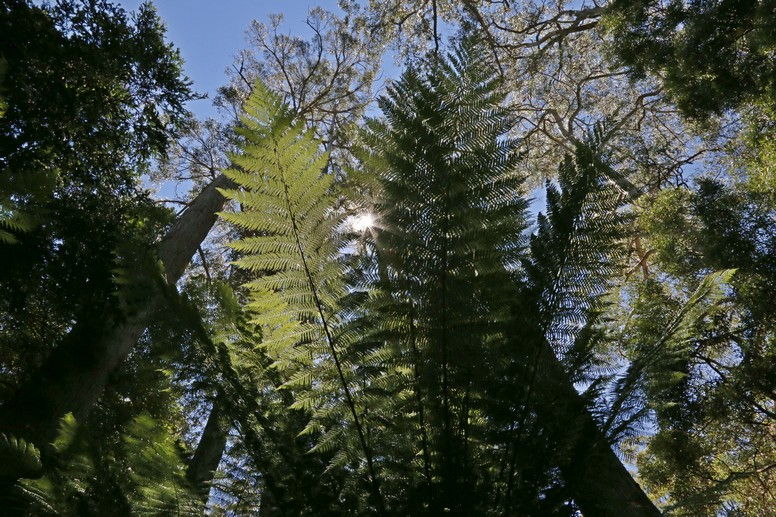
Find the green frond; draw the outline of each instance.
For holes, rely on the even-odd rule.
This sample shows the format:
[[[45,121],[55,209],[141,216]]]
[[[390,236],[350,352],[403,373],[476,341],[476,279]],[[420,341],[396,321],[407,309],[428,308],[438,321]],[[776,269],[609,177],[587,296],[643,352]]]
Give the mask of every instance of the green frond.
[[[34,444],[28,442],[23,439],[4,434],[0,434],[0,477],[5,478],[18,476],[23,478],[32,477],[39,475],[42,469],[42,464],[40,458],[40,453]]]
[[[0,200],[0,243],[11,244],[18,242],[18,235],[30,232],[35,228],[36,224],[35,218],[30,215],[14,209],[10,202],[4,203]]]
[[[373,487],[377,486],[370,448],[367,443],[354,398],[353,375],[341,355],[346,353],[338,339],[340,299],[347,293],[342,265],[338,259],[343,243],[339,232],[344,215],[334,210],[339,198],[334,175],[328,172],[329,157],[311,132],[288,116],[289,110],[263,84],[253,92],[246,106],[241,132],[248,143],[233,159],[236,168],[225,172],[240,188],[221,191],[225,196],[239,204],[239,211],[220,214],[243,234],[243,238],[229,245],[239,254],[233,264],[250,272],[253,278],[244,285],[251,292],[247,308],[254,313],[250,320],[262,328],[262,348],[272,360],[271,368],[282,375],[282,383],[278,389],[291,391],[296,399],[290,408],[307,412],[312,416],[304,434],[316,434],[311,429],[320,430],[332,417],[332,411],[321,411],[326,401],[320,393],[344,395],[348,411],[343,412],[338,405],[329,408],[338,412],[339,423],[350,419],[360,438],[358,444],[370,468]],[[335,426],[313,445],[311,453],[326,454],[332,450],[342,429]]]

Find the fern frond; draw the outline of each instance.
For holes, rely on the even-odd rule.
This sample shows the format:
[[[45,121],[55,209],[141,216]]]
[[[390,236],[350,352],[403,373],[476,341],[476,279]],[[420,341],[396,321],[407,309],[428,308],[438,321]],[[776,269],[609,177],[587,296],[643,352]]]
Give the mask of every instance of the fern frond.
[[[375,500],[380,501],[379,485],[371,451],[350,382],[351,374],[341,359],[341,345],[337,340],[338,302],[346,290],[342,280],[343,272],[337,260],[342,244],[336,230],[342,225],[344,215],[335,209],[337,202],[333,176],[326,171],[329,158],[311,131],[305,130],[302,122],[292,120],[280,99],[259,83],[246,107],[242,132],[249,144],[232,161],[241,168],[226,172],[243,190],[222,190],[224,195],[240,204],[243,210],[221,216],[249,235],[231,245],[241,256],[233,263],[261,277],[246,284],[251,293],[250,308],[258,313],[252,320],[264,328],[264,345],[275,361],[272,367],[281,371],[286,379],[282,388],[303,392],[324,384],[331,391],[342,393],[366,461]],[[316,404],[309,395],[299,395],[294,408],[312,409]],[[328,452],[334,442],[322,441],[312,448],[316,452]],[[304,356],[310,357],[300,370],[299,362]]]
[[[28,442],[21,438],[17,438],[11,435],[0,434],[0,477],[5,478],[21,477],[23,478],[34,477],[40,473],[42,469],[42,464],[40,458],[40,453],[34,444]]]

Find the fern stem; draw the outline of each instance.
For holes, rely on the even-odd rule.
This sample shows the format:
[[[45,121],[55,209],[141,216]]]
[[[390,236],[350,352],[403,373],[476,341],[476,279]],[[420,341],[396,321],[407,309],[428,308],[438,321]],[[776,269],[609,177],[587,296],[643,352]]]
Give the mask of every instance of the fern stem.
[[[428,443],[428,438],[423,405],[420,382],[420,356],[416,341],[416,331],[414,323],[414,312],[412,302],[410,305],[410,340],[412,349],[413,359],[414,389],[413,389],[416,400],[421,436],[421,442],[424,460],[424,473],[428,486],[431,486],[432,480],[430,470],[430,457]]]
[[[447,496],[451,497],[454,491],[451,482],[452,469],[451,467],[452,457],[451,430],[449,398],[447,332],[448,325],[447,316],[447,281],[449,262],[448,252],[450,199],[450,180],[447,174],[444,195],[444,213],[442,261],[440,284],[441,296],[441,317],[442,339],[441,345],[442,353],[442,385],[443,419],[443,439],[444,471],[443,481],[448,492]]]
[[[307,262],[306,255],[300,239],[297,222],[291,205],[288,184],[281,162],[276,141],[273,149],[278,167],[283,183],[285,204],[290,218],[295,242],[316,308],[319,315],[329,348],[345,395],[346,401],[354,421],[361,446],[363,450],[371,480],[373,495],[381,514],[386,514],[385,505],[380,491],[379,480],[375,472],[372,454],[367,442],[363,427],[356,410],[354,401],[351,394],[349,385],[345,377],[339,357],[335,347],[334,340],[317,291],[315,282]]]

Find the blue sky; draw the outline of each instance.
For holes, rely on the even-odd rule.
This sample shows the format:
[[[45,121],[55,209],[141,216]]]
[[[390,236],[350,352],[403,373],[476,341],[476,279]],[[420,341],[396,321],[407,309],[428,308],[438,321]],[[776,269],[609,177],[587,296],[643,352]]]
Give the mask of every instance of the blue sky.
[[[307,34],[305,20],[310,9],[317,6],[337,12],[337,0],[185,0],[157,0],[153,2],[166,26],[168,39],[179,48],[184,59],[187,75],[193,80],[196,91],[209,94],[209,99],[193,102],[189,108],[200,117],[215,115],[212,105],[212,99],[217,88],[225,83],[225,71],[233,62],[235,54],[246,46],[245,32],[252,19],[267,21],[269,14],[282,12],[285,16],[284,29],[292,34]],[[143,0],[117,0],[128,11],[137,9]]]
[[[195,91],[209,95],[206,99],[191,102],[188,107],[198,118],[219,117],[212,104],[217,88],[226,83],[226,69],[231,66],[237,53],[247,47],[246,31],[252,20],[267,21],[270,14],[284,13],[284,30],[293,34],[307,34],[309,29],[305,24],[307,13],[314,7],[320,6],[328,10],[338,11],[337,0],[223,0],[219,2],[211,0],[154,0],[154,4],[167,29],[167,39],[179,49],[184,60],[186,75],[192,80]],[[147,187],[156,191],[159,197],[171,199],[185,198],[185,193],[190,187],[190,182],[167,181],[157,185],[146,182]],[[145,0],[113,0],[128,11],[135,11]]]
[[[314,7],[319,6],[335,12],[339,11],[337,0],[222,0],[218,3],[211,0],[154,0],[154,4],[166,26],[168,40],[180,49],[185,65],[186,73],[193,82],[196,91],[207,94],[208,98],[190,103],[190,109],[200,118],[218,115],[211,104],[216,90],[225,83],[225,70],[233,64],[236,53],[247,46],[245,33],[252,20],[266,21],[271,13],[284,13],[284,30],[293,34],[308,34],[309,30],[305,23],[307,13]],[[540,188],[533,192],[534,199],[530,208],[531,218],[544,207],[544,190]],[[383,61],[383,78],[398,74],[398,69],[387,56]],[[128,11],[136,10],[143,0],[115,0]],[[450,29],[445,27],[442,33],[446,34]]]

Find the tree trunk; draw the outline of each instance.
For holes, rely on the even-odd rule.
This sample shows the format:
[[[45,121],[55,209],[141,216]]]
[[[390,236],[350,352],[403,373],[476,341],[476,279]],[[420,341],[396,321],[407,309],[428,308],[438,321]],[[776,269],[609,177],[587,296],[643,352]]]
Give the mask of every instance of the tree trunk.
[[[220,462],[226,446],[229,428],[229,423],[226,417],[221,399],[225,395],[219,394],[214,403],[196,450],[187,468],[186,477],[201,495],[203,499],[207,500],[210,485]]]
[[[150,317],[163,301],[159,293],[151,293],[146,305],[119,322],[102,313],[93,314],[78,322],[44,362],[38,371],[29,378],[0,410],[0,429],[33,442],[43,449],[56,437],[60,419],[71,411],[77,419],[82,419],[94,405],[104,390],[110,375],[127,356],[147,326]],[[163,264],[167,281],[172,285],[181,277],[190,260],[216,221],[216,212],[222,209],[226,199],[216,189],[232,187],[232,181],[221,174],[202,190],[178,219],[159,244],[158,255]]]
[[[564,430],[562,450],[567,452],[567,458],[560,467],[577,503],[585,517],[617,517],[626,515],[630,517],[654,517],[662,514],[635,481],[616,455],[591,415],[583,398],[572,385],[564,369],[549,345],[545,343],[539,351],[538,370],[535,377],[537,396],[534,402],[534,409],[547,427]]]

